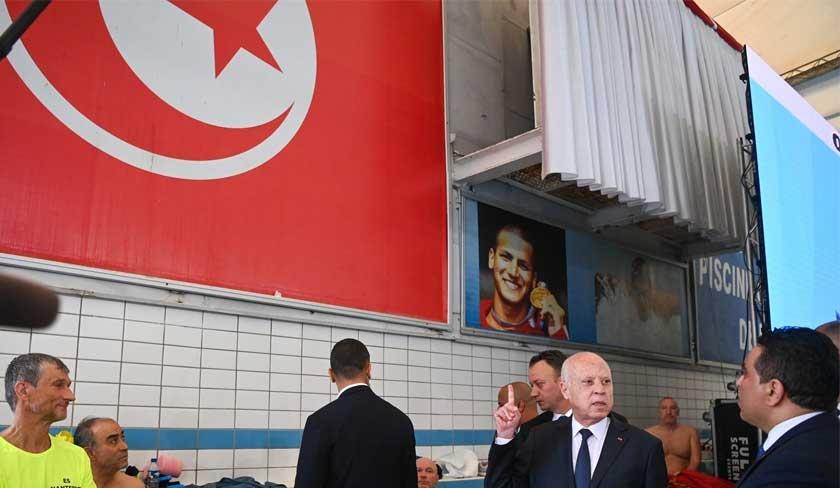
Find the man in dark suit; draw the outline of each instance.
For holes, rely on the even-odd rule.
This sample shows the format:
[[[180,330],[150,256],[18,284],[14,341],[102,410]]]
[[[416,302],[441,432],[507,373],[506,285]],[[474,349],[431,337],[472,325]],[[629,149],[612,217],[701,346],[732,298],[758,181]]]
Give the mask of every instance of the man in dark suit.
[[[840,422],[837,417],[836,408],[840,378],[837,349],[829,338],[813,330],[802,328],[783,328],[764,333],[745,359],[737,384],[738,388],[738,402],[743,420],[765,431],[767,435],[757,458],[741,476],[737,488],[784,487],[836,488],[840,485]]]
[[[358,488],[380,487],[417,488],[417,475],[414,430],[411,422],[405,414],[373,393],[369,386],[371,375],[370,355],[364,344],[354,339],[345,339],[334,345],[331,353],[329,375],[340,391],[336,399],[308,417],[304,430],[299,456],[295,484],[295,488],[331,488],[335,487]]]
[[[571,408],[569,401],[563,397],[561,390],[561,370],[566,357],[560,350],[549,349],[536,354],[530,359],[528,375],[531,386],[530,395],[543,412],[535,417],[531,418],[524,418],[520,409],[520,423],[515,431],[515,436],[512,442],[513,446],[506,447],[515,451],[527,438],[532,429],[543,424],[553,421],[570,414]],[[491,487],[497,484],[502,474],[494,461],[500,455],[496,452],[501,446],[495,441],[491,446],[485,480],[485,487]]]
[[[594,353],[582,352],[569,357],[562,366],[562,393],[571,403],[573,415],[532,429],[528,437],[517,450],[513,441],[519,411],[509,403],[496,411],[497,447],[491,451],[490,463],[495,463],[498,471],[493,487],[576,488],[665,488],[668,482],[663,449],[660,441],[648,433],[609,416],[613,406],[613,387],[610,369],[604,360]]]

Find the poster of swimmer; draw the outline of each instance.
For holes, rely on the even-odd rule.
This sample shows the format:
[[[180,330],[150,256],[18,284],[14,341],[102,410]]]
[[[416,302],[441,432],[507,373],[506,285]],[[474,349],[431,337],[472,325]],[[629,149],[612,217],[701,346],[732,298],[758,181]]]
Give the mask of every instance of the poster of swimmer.
[[[464,206],[465,216],[464,256],[465,268],[465,320],[467,328],[503,332],[563,340],[575,339],[575,331],[569,327],[568,313],[565,236],[565,230],[488,205],[467,199]]]
[[[686,268],[681,266],[630,251],[612,243],[592,238],[590,278],[594,289],[590,299],[594,301],[594,316],[597,334],[597,343],[625,348],[677,356],[690,357],[690,344],[686,287]]]

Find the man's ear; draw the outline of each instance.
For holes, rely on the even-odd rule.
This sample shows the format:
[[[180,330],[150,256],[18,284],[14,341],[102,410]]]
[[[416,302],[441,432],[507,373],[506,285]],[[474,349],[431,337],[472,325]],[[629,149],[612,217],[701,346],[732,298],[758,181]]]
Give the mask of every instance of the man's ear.
[[[494,248],[490,248],[489,250],[488,257],[488,268],[492,270],[495,266],[495,253]]]
[[[767,396],[765,401],[768,406],[777,406],[785,397],[786,392],[783,384],[777,379],[773,378],[766,383],[765,389]]]
[[[372,365],[369,361],[364,368],[363,370],[367,377],[368,381],[370,381],[372,377],[371,373],[372,369]]]
[[[336,383],[336,377],[334,371],[333,372],[332,368],[328,368],[328,374],[332,383]]]
[[[563,382],[558,376],[558,380],[560,385],[560,390],[562,394],[565,399],[570,399],[569,391],[568,387],[565,382]]]
[[[14,390],[15,394],[18,399],[18,404],[21,399],[28,398],[29,388],[31,384],[25,381],[19,381],[15,383]]]
[[[520,412],[520,413],[524,413],[525,408],[527,404],[528,403],[524,400],[519,400],[521,401],[516,402],[517,407]]]

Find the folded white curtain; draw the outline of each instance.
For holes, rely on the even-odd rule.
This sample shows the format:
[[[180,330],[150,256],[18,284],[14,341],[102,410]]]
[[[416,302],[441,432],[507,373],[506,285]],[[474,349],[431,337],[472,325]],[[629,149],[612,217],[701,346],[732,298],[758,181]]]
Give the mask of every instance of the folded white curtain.
[[[740,183],[741,166],[737,138],[748,132],[744,86],[738,79],[742,71],[739,51],[735,51],[678,0],[540,0],[540,24],[543,143],[543,177],[553,173],[608,195],[616,194],[621,202],[642,206],[647,214],[672,217],[713,239],[734,240],[744,236],[745,209]]]

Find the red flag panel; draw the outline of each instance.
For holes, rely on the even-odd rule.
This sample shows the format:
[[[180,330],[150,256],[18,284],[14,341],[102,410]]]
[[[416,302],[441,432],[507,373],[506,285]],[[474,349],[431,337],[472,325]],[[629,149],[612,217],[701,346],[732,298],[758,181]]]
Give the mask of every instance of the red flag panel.
[[[448,321],[447,219],[441,4],[436,1],[311,1],[306,3],[282,1],[244,2],[130,2],[52,2],[0,66],[2,163],[0,167],[0,252],[267,294],[281,293],[285,297],[441,322]],[[4,28],[29,2],[5,1],[0,8],[0,25]]]

